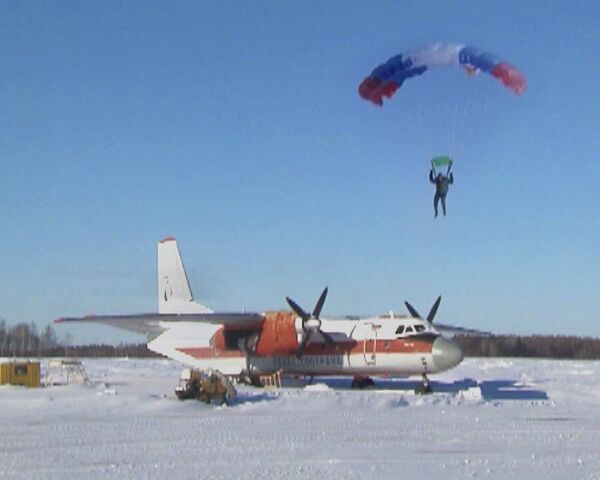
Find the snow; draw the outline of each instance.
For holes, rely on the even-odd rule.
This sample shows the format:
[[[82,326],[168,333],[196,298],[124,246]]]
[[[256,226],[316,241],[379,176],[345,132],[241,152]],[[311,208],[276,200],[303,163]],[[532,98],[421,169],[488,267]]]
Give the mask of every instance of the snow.
[[[170,360],[83,359],[83,363],[93,384],[60,386],[38,389],[0,386],[0,479],[99,479],[112,478],[161,479],[165,478],[246,479],[284,478],[397,479],[410,475],[449,479],[480,478],[600,479],[600,362],[509,359],[467,359],[455,370],[431,378],[436,394],[425,396],[414,395],[416,380],[379,379],[380,390],[350,391],[348,379],[318,379],[309,387],[297,384],[274,392],[240,386],[238,398],[233,406],[213,407],[194,401],[179,402],[172,393],[182,366]]]

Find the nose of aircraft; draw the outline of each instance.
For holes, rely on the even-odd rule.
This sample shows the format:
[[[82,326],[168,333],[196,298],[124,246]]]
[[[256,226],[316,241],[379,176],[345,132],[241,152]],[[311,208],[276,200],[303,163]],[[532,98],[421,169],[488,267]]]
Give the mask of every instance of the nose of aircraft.
[[[463,360],[464,356],[461,348],[456,342],[440,335],[433,343],[432,348],[433,361],[437,370],[442,371],[450,369],[456,366]]]

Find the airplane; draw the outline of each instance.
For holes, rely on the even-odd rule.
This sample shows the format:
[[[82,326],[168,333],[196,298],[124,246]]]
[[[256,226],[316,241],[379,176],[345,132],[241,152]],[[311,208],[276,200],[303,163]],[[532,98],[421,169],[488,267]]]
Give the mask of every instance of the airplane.
[[[463,359],[463,353],[458,343],[439,332],[472,333],[477,331],[433,324],[441,300],[439,296],[425,319],[406,301],[409,315],[389,314],[365,318],[355,317],[328,319],[320,317],[329,288],[324,289],[311,312],[304,309],[291,298],[286,297],[290,310],[255,312],[218,313],[195,301],[189,283],[176,240],[170,236],[157,243],[158,298],[158,313],[125,315],[91,315],[83,317],[64,317],[57,319],[55,323],[78,322],[92,322],[104,324],[147,335],[150,350],[194,368],[205,370],[212,369],[257,385],[261,376],[278,372],[282,375],[312,376],[353,376],[352,387],[361,388],[374,385],[371,376],[405,377],[421,375],[425,391],[430,391],[428,375],[446,371],[458,365]]]

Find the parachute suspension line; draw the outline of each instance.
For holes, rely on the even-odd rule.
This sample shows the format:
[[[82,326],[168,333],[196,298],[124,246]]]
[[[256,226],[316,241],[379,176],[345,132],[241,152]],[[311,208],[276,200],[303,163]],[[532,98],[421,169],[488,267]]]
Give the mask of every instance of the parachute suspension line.
[[[463,150],[465,143],[466,134],[465,130],[466,126],[466,120],[468,113],[471,109],[471,104],[472,98],[468,91],[466,92],[460,106],[457,106],[458,115],[457,122],[457,143],[455,147],[455,155],[458,157],[462,156]]]
[[[461,113],[459,125],[460,130],[458,143],[457,156],[462,156],[465,148],[473,139],[473,135],[469,135],[466,130],[467,124],[478,124],[486,115],[493,103],[489,95],[485,95],[485,79],[478,79],[482,81],[475,81],[475,85],[464,93],[464,101],[461,107]],[[472,118],[472,122],[467,122],[468,117]]]
[[[453,108],[451,129],[450,148],[451,146],[450,154],[452,158],[457,158],[458,154],[457,149],[459,140],[458,135],[460,134],[459,129],[459,110],[460,102],[454,102]]]
[[[457,104],[457,142],[455,146],[455,152],[456,158],[461,157],[467,140],[466,127],[467,121],[467,117],[473,113],[473,105],[475,96],[473,91],[470,89],[464,93],[462,100],[458,106]]]
[[[423,112],[423,107],[419,107],[414,114],[415,116],[417,129],[419,130],[418,134],[419,142],[419,148],[422,158],[428,158],[429,154],[427,147],[429,144],[430,139],[429,136],[429,131],[426,129],[425,124]]]
[[[427,157],[428,151],[431,147],[431,134],[430,130],[431,126],[427,122],[428,117],[428,113],[425,111],[426,107],[422,105],[418,109],[420,120],[420,130],[421,144],[423,152],[424,157]]]
[[[482,103],[481,104],[481,113],[482,115],[487,116],[488,112],[491,110],[492,105],[497,106],[496,104],[497,96],[491,97],[487,95],[486,95],[482,97],[484,99]]]

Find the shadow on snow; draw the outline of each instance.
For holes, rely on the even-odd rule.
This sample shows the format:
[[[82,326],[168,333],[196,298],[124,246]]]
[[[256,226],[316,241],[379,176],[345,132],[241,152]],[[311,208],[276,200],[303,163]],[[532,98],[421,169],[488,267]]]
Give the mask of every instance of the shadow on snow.
[[[546,392],[530,384],[524,384],[512,379],[498,379],[478,381],[469,377],[451,382],[447,382],[431,380],[430,384],[434,393],[458,394],[472,388],[480,388],[482,399],[487,401],[494,400],[516,400],[520,401],[545,400],[549,398]],[[374,378],[375,386],[377,390],[415,391],[422,383],[417,380]],[[315,377],[314,383],[321,383],[337,390],[350,389],[352,379],[345,377]]]

